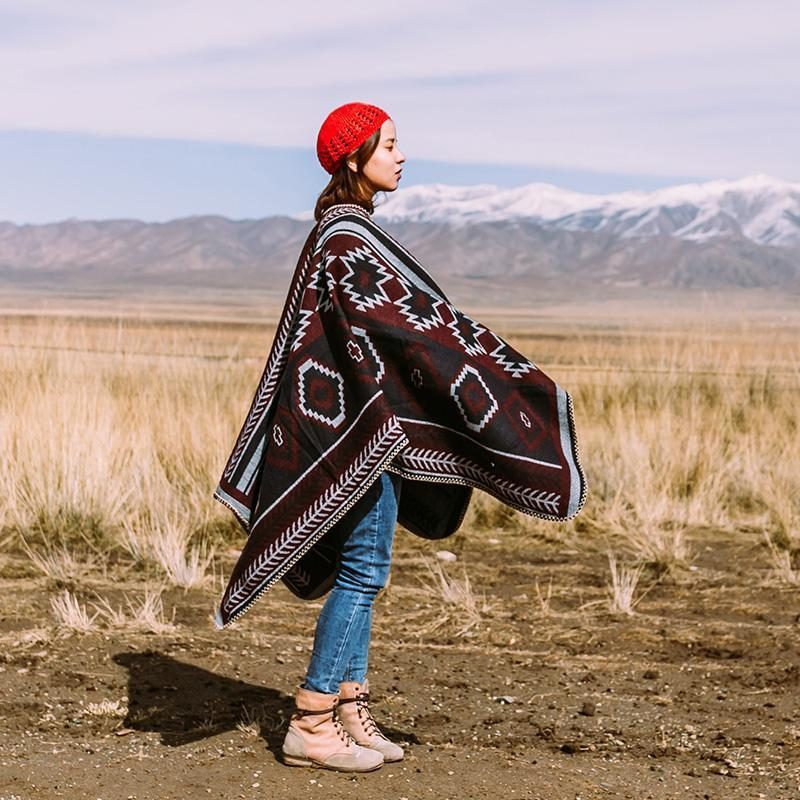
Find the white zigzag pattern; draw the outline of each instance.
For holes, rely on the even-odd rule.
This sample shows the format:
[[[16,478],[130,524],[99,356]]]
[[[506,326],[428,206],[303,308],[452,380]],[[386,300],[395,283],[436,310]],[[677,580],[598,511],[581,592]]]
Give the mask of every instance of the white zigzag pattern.
[[[478,338],[487,331],[485,328],[465,314],[460,314],[461,317],[471,325],[473,332],[473,344],[468,343],[462,335],[458,325],[459,319],[459,312],[450,304],[448,304],[453,319],[447,325],[468,355],[475,356],[487,353],[483,345]]]
[[[264,579],[264,575],[277,568],[289,558],[296,547],[306,539],[310,530],[318,530],[341,505],[341,500],[351,497],[354,491],[363,482],[363,477],[382,457],[397,437],[397,432],[403,430],[393,417],[383,425],[356,459],[343,473],[338,483],[333,485],[304,512],[279,538],[280,544],[258,557],[246,573],[236,583],[225,602],[226,608],[231,610],[242,602]]]
[[[378,368],[377,374],[374,377],[379,384],[385,373],[385,366],[365,329],[357,326],[351,326],[351,330],[354,335],[364,340],[376,363]]]
[[[536,366],[530,361],[525,361],[521,362],[508,360],[500,351],[504,349],[507,345],[492,331],[492,335],[498,343],[498,346],[489,354],[496,362],[499,366],[503,367],[504,371],[511,373],[514,378],[519,378],[531,371],[537,370]]]
[[[413,295],[410,289],[410,283],[405,279],[398,275],[397,277],[400,284],[406,291],[405,295],[394,300],[394,304],[400,309],[400,313],[407,318],[409,322],[416,331],[426,331],[445,323],[439,311],[438,307],[443,304],[443,300],[434,300],[432,304],[433,313],[431,317],[427,318],[421,317],[411,311],[411,306],[404,301]]]
[[[291,351],[295,351],[301,346],[301,341],[305,335],[306,329],[310,325],[314,312],[314,311],[306,309],[301,309],[299,312],[299,317],[296,328],[294,339],[291,346]]]
[[[329,255],[324,265],[321,265],[314,278],[311,284],[311,288],[315,290],[318,296],[315,311],[329,311],[333,306],[332,297],[332,286],[334,279],[328,270],[328,266],[337,257]]]
[[[498,481],[487,471],[481,468],[466,457],[458,457],[439,451],[417,448],[405,448],[397,459],[411,468],[426,472],[462,475],[477,481],[488,483],[498,488],[501,493],[518,504],[527,507],[535,506],[540,510],[544,509],[553,514],[558,514],[558,504],[561,498],[560,494],[543,490],[527,489],[508,480]]]

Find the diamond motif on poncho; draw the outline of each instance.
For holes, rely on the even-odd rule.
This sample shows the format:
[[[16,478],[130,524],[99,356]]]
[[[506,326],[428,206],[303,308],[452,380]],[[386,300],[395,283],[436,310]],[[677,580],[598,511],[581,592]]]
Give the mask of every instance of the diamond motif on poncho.
[[[361,312],[392,302],[383,287],[383,284],[393,279],[394,275],[381,264],[367,247],[357,247],[339,258],[347,270],[346,274],[340,277],[339,282],[345,292],[351,299],[357,310]]]
[[[467,427],[472,431],[480,432],[494,415],[498,408],[498,403],[478,371],[466,363],[451,386],[451,394]]]
[[[394,301],[400,312],[416,331],[427,331],[445,323],[438,308],[444,304],[442,300],[437,300],[426,292],[418,290],[412,291],[407,281],[399,281],[407,293]]]
[[[485,328],[470,318],[466,315],[451,307],[451,311],[453,315],[453,319],[447,326],[452,332],[454,336],[468,355],[474,356],[487,353],[477,337],[486,332]]]
[[[330,426],[335,429],[345,420],[344,381],[340,373],[317,362],[309,357],[298,369],[298,395],[300,408],[306,416]]]

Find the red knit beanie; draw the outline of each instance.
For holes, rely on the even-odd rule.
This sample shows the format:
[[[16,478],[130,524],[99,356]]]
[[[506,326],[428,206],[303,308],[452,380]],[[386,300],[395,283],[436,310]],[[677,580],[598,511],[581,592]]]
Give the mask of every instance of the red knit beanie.
[[[355,150],[377,130],[390,115],[377,106],[358,102],[353,102],[342,105],[330,112],[321,126],[317,140],[317,153],[319,161],[326,172],[332,174],[345,156]]]

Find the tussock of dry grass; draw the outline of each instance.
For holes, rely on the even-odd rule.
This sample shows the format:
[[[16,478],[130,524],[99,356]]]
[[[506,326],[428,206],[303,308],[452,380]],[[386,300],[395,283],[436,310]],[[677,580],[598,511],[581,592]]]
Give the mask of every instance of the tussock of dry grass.
[[[74,632],[87,634],[96,632],[102,629],[155,633],[167,633],[175,630],[173,609],[172,619],[166,619],[161,595],[163,591],[155,591],[146,586],[141,600],[135,601],[125,595],[125,606],[114,607],[106,598],[99,597],[97,602],[91,603],[92,611],[70,590],[65,589],[50,598],[51,609],[58,632],[67,635]]]
[[[139,551],[160,566],[172,584],[184,588],[189,588],[203,585],[208,577],[207,572],[214,559],[214,549],[205,539],[192,543],[195,528],[191,517],[186,513],[179,510],[154,510],[152,527],[144,533],[139,533],[134,540]]]
[[[630,615],[634,614],[634,609],[640,598],[636,598],[636,590],[644,569],[643,565],[626,565],[618,564],[616,554],[608,552],[608,563],[612,581],[608,587],[609,601],[609,608],[612,613]]]
[[[83,711],[84,714],[91,717],[110,718],[124,718],[128,713],[128,708],[124,701],[106,699],[96,703],[92,702],[88,703]]]
[[[237,722],[236,729],[248,737],[255,738],[262,736],[266,733],[275,733],[284,730],[286,723],[281,709],[275,714],[269,714],[264,706],[254,707],[243,706],[241,711],[240,718]]]
[[[424,614],[433,608],[433,618],[422,623],[416,628],[419,634],[430,634],[437,631],[449,632],[458,637],[471,635],[476,627],[482,624],[494,606],[486,599],[485,594],[474,589],[465,566],[461,570],[461,577],[450,575],[439,560],[424,558],[425,567],[428,573],[428,579],[420,579],[421,590],[420,597],[422,602],[426,607]]]
[[[172,618],[168,620],[165,616],[162,599],[162,592],[146,588],[140,601],[136,602],[125,596],[125,606],[113,607],[107,599],[101,598],[93,605],[98,615],[108,628],[120,630],[154,633],[162,633],[174,631],[176,627],[173,622],[175,612],[173,608]]]
[[[552,577],[551,577],[548,583],[547,590],[543,592],[538,580],[535,581],[535,591],[541,613],[545,616],[548,616],[552,613],[551,604],[553,588]]]
[[[72,632],[87,633],[93,632],[98,629],[95,621],[100,612],[89,614],[84,603],[83,605],[74,594],[68,590],[63,590],[62,592],[51,598],[51,607],[54,618],[60,632],[68,634]]]
[[[84,560],[76,558],[75,553],[64,544],[57,545],[48,550],[44,549],[39,550],[32,548],[23,540],[23,548],[30,560],[37,570],[47,577],[59,583],[71,583],[78,579],[87,569],[91,569],[93,565],[92,559]]]
[[[772,564],[774,577],[780,582],[792,586],[800,586],[800,566],[795,565],[794,553],[777,546],[769,534],[765,534],[765,542],[769,553],[769,557]]]

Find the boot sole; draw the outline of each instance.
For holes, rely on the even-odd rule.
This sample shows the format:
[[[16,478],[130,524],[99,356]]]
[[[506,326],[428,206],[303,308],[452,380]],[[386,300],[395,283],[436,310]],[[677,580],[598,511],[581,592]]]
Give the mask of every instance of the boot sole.
[[[374,771],[382,767],[385,762],[380,762],[373,767],[363,768],[349,768],[330,765],[311,759],[288,755],[283,752],[283,763],[289,766],[306,767],[320,768],[344,772],[365,772]]]

